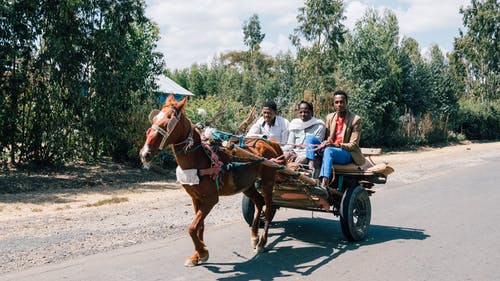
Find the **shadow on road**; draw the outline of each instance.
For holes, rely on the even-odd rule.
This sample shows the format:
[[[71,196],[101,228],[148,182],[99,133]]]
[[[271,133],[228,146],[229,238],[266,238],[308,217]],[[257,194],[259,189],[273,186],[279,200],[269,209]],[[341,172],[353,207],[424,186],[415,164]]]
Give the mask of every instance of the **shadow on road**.
[[[240,263],[207,263],[202,266],[215,273],[225,274],[216,280],[273,280],[277,277],[297,276],[307,276],[346,252],[370,245],[388,242],[394,240],[423,240],[429,237],[422,229],[405,228],[389,226],[371,225],[367,238],[363,241],[356,243],[347,242],[342,236],[338,222],[327,219],[317,218],[313,219],[305,218],[296,218],[273,223],[272,227],[274,230],[269,232],[269,242],[264,253],[256,255]],[[307,245],[298,247],[291,246],[289,242],[295,240]],[[235,256],[244,257],[235,251]]]

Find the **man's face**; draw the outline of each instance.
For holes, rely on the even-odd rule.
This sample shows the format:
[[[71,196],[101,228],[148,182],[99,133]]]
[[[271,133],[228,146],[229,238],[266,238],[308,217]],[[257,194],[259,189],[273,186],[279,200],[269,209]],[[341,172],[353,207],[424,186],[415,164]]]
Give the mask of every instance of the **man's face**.
[[[306,121],[310,120],[312,117],[312,113],[310,109],[307,104],[301,103],[298,110],[298,114],[301,120],[305,122]]]
[[[270,108],[268,107],[263,107],[262,110],[262,115],[266,123],[269,123],[273,121],[276,115],[276,112]]]
[[[341,113],[345,113],[347,109],[347,102],[344,95],[335,95],[334,98],[334,108],[336,112]]]

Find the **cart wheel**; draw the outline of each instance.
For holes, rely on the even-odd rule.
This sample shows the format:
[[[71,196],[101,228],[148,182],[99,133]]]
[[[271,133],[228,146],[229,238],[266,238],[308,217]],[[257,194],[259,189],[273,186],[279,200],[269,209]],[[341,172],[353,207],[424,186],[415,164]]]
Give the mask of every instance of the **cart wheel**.
[[[371,206],[368,194],[364,188],[360,186],[356,186],[355,188],[348,188],[342,198],[340,209],[340,222],[342,231],[347,240],[354,242],[364,239],[367,233],[371,218]]]
[[[253,203],[250,198],[243,194],[242,199],[242,212],[244,219],[248,224],[250,226],[252,225],[255,209],[255,207]]]
[[[242,200],[242,212],[244,219],[250,227],[252,224],[255,211],[255,207],[251,199],[245,195],[243,193]],[[264,212],[262,212],[261,215],[261,222],[260,227],[263,227],[265,221]],[[273,207],[271,215],[271,219],[275,217],[274,216],[276,212],[276,207]]]

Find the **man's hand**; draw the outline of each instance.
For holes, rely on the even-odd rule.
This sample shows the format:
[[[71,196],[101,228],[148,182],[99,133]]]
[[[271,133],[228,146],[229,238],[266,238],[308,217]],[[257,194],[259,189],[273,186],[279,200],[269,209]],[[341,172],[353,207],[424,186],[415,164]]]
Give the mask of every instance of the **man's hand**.
[[[287,151],[285,152],[284,153],[284,158],[285,158],[287,162],[293,161],[296,157],[296,153],[293,151]]]
[[[329,140],[328,139],[324,141],[315,149],[317,150],[321,150],[325,148],[326,147],[331,144]]]
[[[329,137],[319,145],[315,150],[322,150],[326,147],[331,146],[340,147],[340,144],[338,143],[334,143],[331,138],[332,137]]]

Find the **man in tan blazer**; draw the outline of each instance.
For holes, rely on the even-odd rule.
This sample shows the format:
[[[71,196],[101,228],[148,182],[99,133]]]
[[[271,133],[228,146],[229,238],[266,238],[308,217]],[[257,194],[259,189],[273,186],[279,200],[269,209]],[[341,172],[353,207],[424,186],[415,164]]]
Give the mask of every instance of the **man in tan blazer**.
[[[332,177],[333,171],[333,164],[345,164],[354,163],[361,166],[365,160],[363,155],[359,147],[359,143],[361,135],[361,117],[348,110],[348,100],[347,93],[341,90],[339,90],[334,93],[334,106],[335,112],[328,114],[326,120],[327,133],[328,137],[319,147],[319,149],[324,148],[322,163],[319,179],[322,194],[325,191]]]

